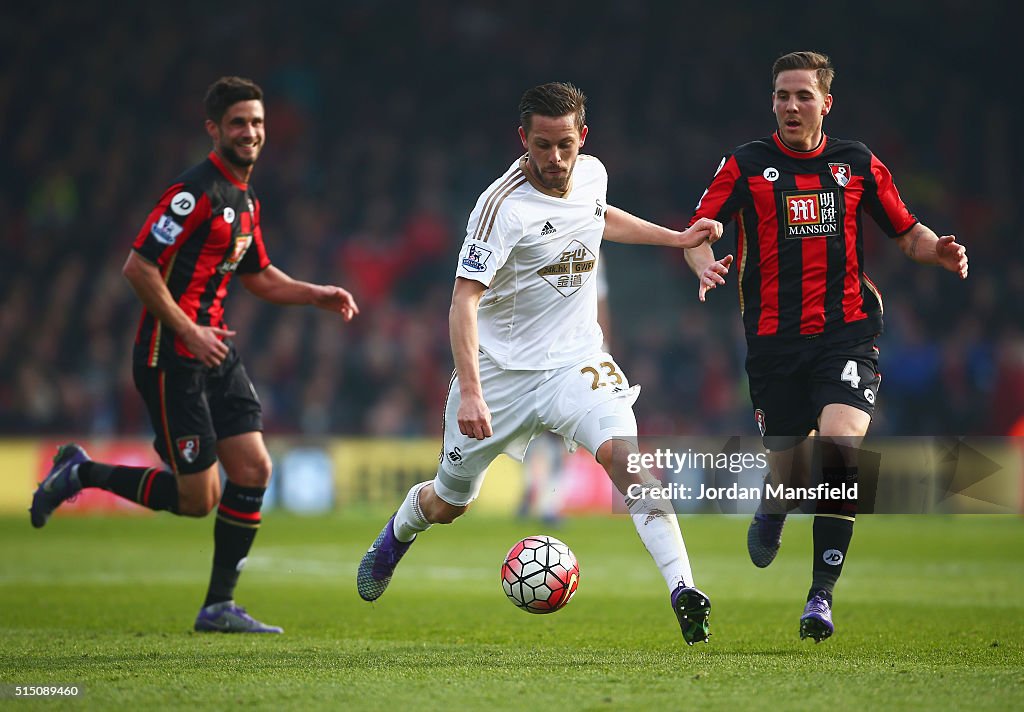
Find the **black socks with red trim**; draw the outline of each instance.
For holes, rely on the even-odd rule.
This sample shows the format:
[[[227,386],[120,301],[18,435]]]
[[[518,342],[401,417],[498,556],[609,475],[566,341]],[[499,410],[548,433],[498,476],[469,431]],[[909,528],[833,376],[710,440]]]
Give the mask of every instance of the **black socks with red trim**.
[[[241,487],[227,480],[218,509],[214,532],[215,548],[210,583],[204,606],[233,599],[234,590],[261,521],[260,512],[266,488]]]

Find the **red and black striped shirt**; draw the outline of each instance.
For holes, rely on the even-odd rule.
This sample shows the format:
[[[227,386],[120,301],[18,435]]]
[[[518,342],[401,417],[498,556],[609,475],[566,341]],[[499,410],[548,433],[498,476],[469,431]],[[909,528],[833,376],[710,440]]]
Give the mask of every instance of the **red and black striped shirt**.
[[[887,168],[863,143],[826,137],[816,149],[806,152],[792,151],[775,135],[743,145],[724,157],[711,183],[698,204],[690,225],[702,216],[725,222],[735,219],[737,226],[737,266],[741,312],[749,347],[790,348],[813,336],[839,340],[877,334],[882,330],[882,296],[864,272],[862,215],[865,210],[890,238],[907,233],[917,222],[901,199]]]
[[[257,273],[270,265],[259,224],[260,204],[249,185],[238,181],[212,151],[206,160],[185,172],[165,192],[146,220],[134,241],[133,248],[140,256],[158,267],[173,298],[186,315],[199,325],[224,328],[223,303],[233,273]],[[134,355],[135,362],[154,367],[164,367],[173,359],[196,360],[175,333],[165,328],[149,310],[144,308],[135,340]]]

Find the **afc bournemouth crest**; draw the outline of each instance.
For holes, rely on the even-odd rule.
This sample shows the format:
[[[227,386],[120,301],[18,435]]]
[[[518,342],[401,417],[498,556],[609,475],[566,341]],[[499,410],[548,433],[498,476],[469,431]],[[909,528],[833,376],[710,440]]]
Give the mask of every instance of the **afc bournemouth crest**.
[[[230,253],[222,263],[217,267],[217,271],[221,274],[225,274],[236,271],[239,264],[245,255],[253,240],[253,235],[249,233],[247,234],[241,234],[234,237],[232,249]],[[235,217],[232,210],[232,218]],[[225,211],[225,220],[227,215]],[[242,215],[248,215],[247,212]]]
[[[840,187],[846,187],[850,180],[851,176],[851,169],[849,164],[841,163],[828,163],[833,177]]]
[[[186,436],[178,438],[176,442],[178,453],[181,459],[190,464],[194,463],[198,457],[200,448],[200,441],[198,436]]]
[[[764,411],[760,409],[756,409],[754,415],[757,426],[763,438],[766,432],[765,417]]]

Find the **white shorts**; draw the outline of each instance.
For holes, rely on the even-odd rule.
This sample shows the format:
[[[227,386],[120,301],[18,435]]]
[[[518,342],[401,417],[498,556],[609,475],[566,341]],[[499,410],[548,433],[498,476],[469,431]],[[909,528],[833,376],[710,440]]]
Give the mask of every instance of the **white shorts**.
[[[632,407],[639,395],[640,386],[629,386],[627,378],[608,353],[601,352],[568,366],[546,371],[506,370],[499,367],[482,352],[479,357],[481,382],[485,401],[491,413],[493,435],[483,440],[470,438],[460,432],[456,415],[461,401],[457,376],[453,379],[446,402],[443,446],[434,490],[440,498],[455,506],[466,506],[478,495],[488,466],[502,452],[522,462],[530,441],[541,432],[550,431],[562,436],[572,451],[578,443],[594,455],[602,444],[613,438],[636,441],[637,425]]]

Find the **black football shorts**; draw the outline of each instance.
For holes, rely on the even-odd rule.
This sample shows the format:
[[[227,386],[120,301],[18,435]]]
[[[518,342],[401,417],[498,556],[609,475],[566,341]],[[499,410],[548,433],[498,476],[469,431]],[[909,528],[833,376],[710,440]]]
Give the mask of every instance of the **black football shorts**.
[[[746,367],[755,420],[766,446],[773,450],[772,444],[785,438],[806,436],[812,429],[817,429],[818,417],[827,404],[843,404],[855,407],[873,416],[881,376],[878,370],[878,353],[874,335],[850,342],[828,343],[813,339],[807,341],[805,348],[787,353],[748,352]]]
[[[190,474],[203,471],[216,462],[216,442],[221,439],[249,432],[262,431],[262,409],[254,388],[234,347],[229,343],[230,353],[219,366],[212,368],[177,362],[166,368],[156,368],[135,364],[133,374],[136,387],[145,401],[155,434],[154,447],[162,459],[171,466],[175,474]]]

